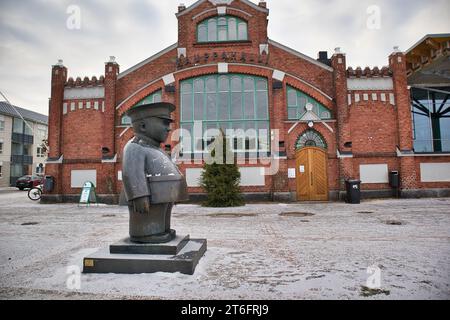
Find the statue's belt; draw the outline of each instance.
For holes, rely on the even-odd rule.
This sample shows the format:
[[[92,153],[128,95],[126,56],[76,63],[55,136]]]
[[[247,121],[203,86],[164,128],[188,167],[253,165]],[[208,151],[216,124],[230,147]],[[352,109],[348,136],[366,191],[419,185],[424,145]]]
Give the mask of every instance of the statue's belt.
[[[182,179],[182,176],[176,175],[168,175],[160,176],[148,175],[146,176],[150,183],[151,182],[155,182],[170,181],[178,181]]]

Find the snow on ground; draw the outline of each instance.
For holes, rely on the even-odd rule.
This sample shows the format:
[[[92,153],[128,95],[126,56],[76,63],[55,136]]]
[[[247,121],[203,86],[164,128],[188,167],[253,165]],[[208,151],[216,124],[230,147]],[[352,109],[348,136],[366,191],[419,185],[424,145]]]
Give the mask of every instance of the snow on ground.
[[[66,283],[72,279],[67,269],[77,265],[81,270],[83,257],[126,236],[128,232],[128,213],[126,207],[101,205],[81,208],[75,204],[53,205],[42,205],[29,201],[25,192],[0,190],[0,299],[278,299],[450,299],[450,199],[384,200],[365,201],[360,206],[341,203],[251,204],[240,208],[208,209],[193,205],[179,205],[174,208],[172,224],[179,234],[190,234],[191,238],[208,238],[208,249],[193,275],[161,273],[136,275],[96,274],[81,275],[81,289],[70,290]],[[366,269],[372,265],[380,268],[382,292],[366,297],[361,294],[369,276]],[[310,213],[315,215],[301,216],[297,213]]]

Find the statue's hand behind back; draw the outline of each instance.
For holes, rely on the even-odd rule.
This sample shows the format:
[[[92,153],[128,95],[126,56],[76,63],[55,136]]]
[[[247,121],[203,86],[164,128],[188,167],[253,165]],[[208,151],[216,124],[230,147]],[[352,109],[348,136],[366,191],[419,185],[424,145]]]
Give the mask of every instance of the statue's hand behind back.
[[[150,198],[148,197],[142,197],[133,200],[134,211],[138,213],[142,213],[143,214],[149,212],[150,206]]]

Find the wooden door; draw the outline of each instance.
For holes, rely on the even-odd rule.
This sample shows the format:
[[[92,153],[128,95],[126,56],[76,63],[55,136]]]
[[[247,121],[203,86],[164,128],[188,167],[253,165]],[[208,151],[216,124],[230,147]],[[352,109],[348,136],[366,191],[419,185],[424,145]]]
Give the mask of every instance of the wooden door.
[[[328,201],[328,188],[327,165],[327,155],[325,151],[319,148],[314,147],[302,148],[297,153],[296,160],[297,200],[302,201]]]

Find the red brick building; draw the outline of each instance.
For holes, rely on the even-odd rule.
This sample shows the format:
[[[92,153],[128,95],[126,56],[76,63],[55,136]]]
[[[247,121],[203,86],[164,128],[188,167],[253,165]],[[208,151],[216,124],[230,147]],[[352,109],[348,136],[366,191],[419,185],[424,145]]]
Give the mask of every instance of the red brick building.
[[[345,190],[345,179],[360,179],[363,196],[392,196],[388,177],[390,171],[399,171],[401,196],[448,195],[450,187],[450,152],[449,144],[444,143],[448,122],[440,126],[440,148],[415,152],[415,127],[408,81],[425,63],[421,55],[428,52],[421,48],[418,61],[412,64],[404,53],[396,50],[388,57],[388,67],[370,69],[348,68],[345,54],[336,49],[330,60],[323,51],[316,60],[270,39],[267,33],[269,11],[265,2],[255,4],[247,0],[201,0],[187,8],[181,4],[178,9],[178,39],[176,43],[122,73],[113,57],[105,65],[105,75],[98,78],[68,78],[68,70],[61,62],[52,67],[52,84],[49,117],[49,135],[50,153],[45,173],[55,178],[55,188],[44,197],[44,201],[77,201],[83,181],[91,180],[97,185],[97,192],[104,201],[117,201],[121,190],[121,161],[123,147],[132,137],[128,119],[123,113],[138,103],[165,101],[177,105],[173,130],[182,129],[179,143],[175,136],[169,138],[166,148],[181,151],[177,159],[187,178],[192,196],[203,193],[197,182],[202,166],[201,156],[211,139],[207,129],[242,130],[256,133],[233,139],[235,152],[242,155],[246,162],[240,165],[243,191],[254,198],[280,200],[337,200]],[[448,57],[450,39],[444,37],[432,42],[434,55]],[[447,109],[449,102],[444,97],[437,108]]]

